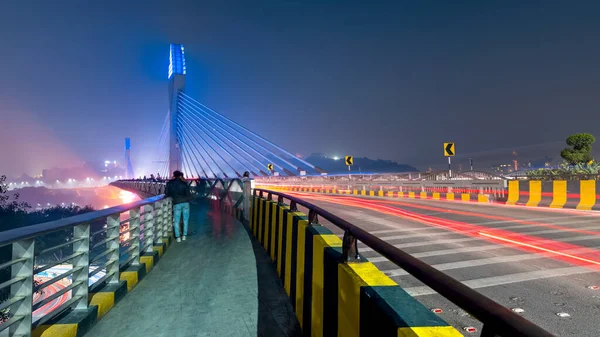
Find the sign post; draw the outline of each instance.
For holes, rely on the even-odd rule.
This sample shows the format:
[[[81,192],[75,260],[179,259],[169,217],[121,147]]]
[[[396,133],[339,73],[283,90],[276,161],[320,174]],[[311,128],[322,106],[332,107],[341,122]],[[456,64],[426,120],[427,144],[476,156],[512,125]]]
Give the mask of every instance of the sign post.
[[[444,156],[448,157],[448,167],[449,178],[453,177],[452,176],[451,163],[451,157],[455,156],[455,144],[452,142],[447,142],[449,143],[444,143]]]
[[[273,174],[274,169],[273,164],[269,163],[270,164],[267,164],[268,171],[272,174]]]
[[[351,179],[351,175],[350,170],[351,172],[351,167],[353,164],[353,156],[345,156],[345,162],[348,167],[349,175],[349,179]]]

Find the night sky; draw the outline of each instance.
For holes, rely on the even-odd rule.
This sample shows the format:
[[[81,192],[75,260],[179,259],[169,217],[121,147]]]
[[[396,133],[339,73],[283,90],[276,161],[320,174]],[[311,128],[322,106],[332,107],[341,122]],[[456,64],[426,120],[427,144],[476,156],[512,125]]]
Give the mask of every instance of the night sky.
[[[323,1],[50,1],[4,0],[0,2],[0,64],[4,65],[0,82],[0,174],[40,173],[43,167],[76,165],[86,160],[123,160],[123,138],[132,137],[134,166],[148,166],[167,108],[167,74],[169,43],[183,43],[187,49],[187,94],[295,153],[307,155],[313,152],[342,156],[348,154],[395,160],[422,168],[444,163],[441,142],[454,141],[460,157],[491,155],[535,147],[558,147],[567,135],[576,132],[590,132],[600,137],[599,93],[600,89],[600,1]]]

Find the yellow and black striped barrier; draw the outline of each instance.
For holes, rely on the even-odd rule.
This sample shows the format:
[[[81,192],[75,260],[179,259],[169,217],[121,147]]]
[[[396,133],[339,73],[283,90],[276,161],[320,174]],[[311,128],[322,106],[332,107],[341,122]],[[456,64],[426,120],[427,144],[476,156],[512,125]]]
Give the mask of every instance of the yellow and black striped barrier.
[[[492,201],[487,193],[482,193],[478,190],[460,189],[455,189],[451,192],[446,192],[437,191],[433,188],[423,189],[419,187],[401,187],[399,191],[367,190],[341,190],[322,188],[313,188],[282,186],[256,186],[256,188],[263,188],[278,191],[303,192],[314,193],[348,195],[355,195],[375,197],[403,198],[414,199],[421,199],[444,200],[469,202],[488,203]],[[501,198],[506,192],[502,191],[499,193]]]
[[[292,301],[292,305],[304,334],[311,336],[372,336],[375,330],[378,336],[462,336],[460,333],[409,295],[392,280],[363,257],[360,262],[345,262],[342,257],[342,240],[325,227],[310,224],[306,215],[276,201],[254,196],[251,203],[250,230],[273,260],[286,292]]]
[[[600,209],[600,202],[596,201],[600,198],[600,185],[594,180],[566,181],[562,180],[548,181],[538,181],[534,180],[522,181],[513,180],[508,182],[508,198],[505,204],[512,205],[522,205],[532,207],[571,208],[582,210],[596,210]]]

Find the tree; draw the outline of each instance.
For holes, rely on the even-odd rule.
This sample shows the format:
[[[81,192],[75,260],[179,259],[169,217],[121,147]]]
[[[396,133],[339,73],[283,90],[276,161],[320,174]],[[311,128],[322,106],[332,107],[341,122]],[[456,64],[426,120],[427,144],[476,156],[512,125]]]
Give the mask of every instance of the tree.
[[[595,137],[593,135],[586,133],[580,133],[578,134],[574,134],[570,136],[566,139],[566,143],[572,148],[566,148],[561,151],[561,157],[565,160],[572,165],[580,164],[584,164],[588,163],[593,160],[592,153],[592,145],[595,141]]]

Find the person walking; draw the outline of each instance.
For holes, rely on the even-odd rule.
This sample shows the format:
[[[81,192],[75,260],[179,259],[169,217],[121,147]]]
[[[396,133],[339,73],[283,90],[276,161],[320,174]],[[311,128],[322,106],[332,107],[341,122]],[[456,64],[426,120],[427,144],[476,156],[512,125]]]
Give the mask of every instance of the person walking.
[[[191,199],[190,187],[185,180],[182,171],[175,171],[173,174],[174,178],[167,182],[166,187],[165,195],[172,198],[174,219],[173,220],[174,232],[177,242],[181,242],[182,239],[186,240],[188,229],[190,210],[190,206],[189,202]],[[182,214],[184,223],[182,237],[180,237],[180,221]]]

